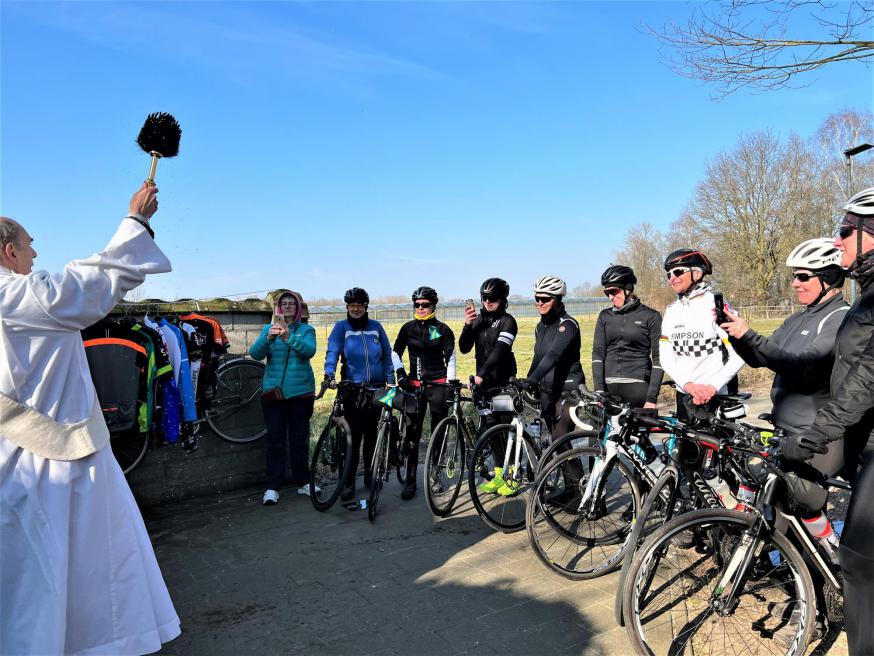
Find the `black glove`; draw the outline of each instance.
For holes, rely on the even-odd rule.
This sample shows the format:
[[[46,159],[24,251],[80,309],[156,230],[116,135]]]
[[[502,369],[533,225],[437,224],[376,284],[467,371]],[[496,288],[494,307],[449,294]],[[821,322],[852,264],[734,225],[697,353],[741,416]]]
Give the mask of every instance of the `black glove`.
[[[532,389],[536,386],[536,383],[526,378],[520,378],[516,380],[516,384],[518,388],[524,391],[528,391]]]
[[[405,370],[401,369],[396,371],[396,381],[398,386],[403,390],[409,390],[410,386],[410,382]]]
[[[827,446],[816,439],[801,434],[797,434],[786,437],[783,441],[782,454],[785,458],[801,462],[809,460],[816,454],[823,454],[827,452]]]

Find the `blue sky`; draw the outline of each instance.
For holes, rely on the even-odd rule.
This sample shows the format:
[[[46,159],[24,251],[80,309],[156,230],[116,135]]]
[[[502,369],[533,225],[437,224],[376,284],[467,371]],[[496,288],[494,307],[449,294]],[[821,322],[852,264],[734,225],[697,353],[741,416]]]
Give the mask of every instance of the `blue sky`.
[[[129,196],[148,172],[148,159],[134,143],[147,112],[170,111],[181,121],[183,133],[180,156],[158,165],[161,208],[154,220],[158,241],[174,263],[174,271],[146,282],[145,296],[202,298],[289,286],[309,297],[337,296],[354,284],[376,295],[406,293],[423,283],[436,287],[445,298],[473,296],[483,278],[496,275],[508,279],[514,292],[526,293],[537,276],[553,272],[574,285],[596,280],[631,226],[646,220],[663,229],[681,214],[710,157],[733,146],[740,135],[761,129],[810,136],[830,113],[844,108],[871,109],[872,71],[861,64],[836,65],[808,75],[801,88],[758,94],[738,92],[716,103],[712,88],[675,75],[658,61],[658,45],[642,27],[688,17],[691,3],[578,2],[562,3],[22,2],[0,2],[0,212],[18,218],[35,238],[38,268],[55,270],[102,247],[126,211]]]

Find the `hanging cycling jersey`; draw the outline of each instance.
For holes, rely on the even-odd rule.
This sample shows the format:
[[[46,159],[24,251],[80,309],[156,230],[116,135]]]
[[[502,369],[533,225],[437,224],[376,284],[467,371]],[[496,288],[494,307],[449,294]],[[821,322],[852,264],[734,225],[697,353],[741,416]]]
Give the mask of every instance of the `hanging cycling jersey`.
[[[85,351],[102,411],[110,433],[130,430],[138,424],[141,373],[147,364],[146,348],[131,340],[112,337],[103,337],[84,341]]]

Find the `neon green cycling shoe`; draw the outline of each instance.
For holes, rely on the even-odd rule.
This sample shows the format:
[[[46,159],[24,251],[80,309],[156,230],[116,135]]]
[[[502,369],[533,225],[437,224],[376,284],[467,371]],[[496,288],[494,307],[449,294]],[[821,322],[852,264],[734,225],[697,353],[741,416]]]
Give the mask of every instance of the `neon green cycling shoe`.
[[[501,487],[505,485],[505,482],[502,476],[503,471],[502,467],[494,467],[494,475],[492,479],[481,484],[477,487],[483,492],[490,493],[496,493]]]
[[[518,493],[519,489],[519,483],[514,480],[508,480],[497,490],[497,494],[501,496],[508,497],[514,496]]]

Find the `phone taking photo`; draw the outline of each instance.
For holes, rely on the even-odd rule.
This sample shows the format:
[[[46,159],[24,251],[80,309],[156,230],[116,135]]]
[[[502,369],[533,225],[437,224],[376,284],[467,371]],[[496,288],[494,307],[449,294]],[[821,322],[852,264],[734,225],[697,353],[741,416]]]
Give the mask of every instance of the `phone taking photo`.
[[[272,324],[285,328],[287,325],[284,315],[282,314],[279,306],[275,306]]]
[[[472,309],[476,310],[475,304],[473,299],[466,299],[465,304]]]
[[[728,318],[725,313],[725,306],[724,295],[721,293],[714,293],[715,319],[716,325],[720,326],[723,324],[728,322]]]

